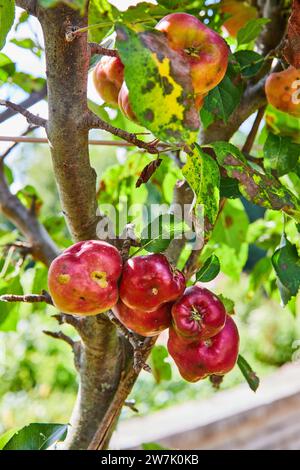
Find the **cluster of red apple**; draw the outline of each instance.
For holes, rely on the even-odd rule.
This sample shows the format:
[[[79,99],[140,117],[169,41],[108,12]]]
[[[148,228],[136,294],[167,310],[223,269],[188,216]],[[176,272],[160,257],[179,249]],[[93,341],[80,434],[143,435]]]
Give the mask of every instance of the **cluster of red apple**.
[[[216,295],[204,288],[196,286],[185,289],[186,285],[184,275],[170,264],[164,254],[153,254],[130,258],[123,264],[119,252],[114,246],[102,241],[89,240],[77,243],[66,250],[52,262],[49,270],[48,279],[49,290],[55,306],[65,313],[80,315],[95,315],[112,309],[117,318],[129,329],[143,336],[155,336],[169,327],[168,349],[184,379],[194,382],[210,375],[223,375],[231,370],[235,364],[238,355],[239,337],[235,323],[226,312],[223,304]]]
[[[206,94],[217,85],[223,78],[227,69],[229,49],[226,43],[221,36],[209,28],[192,15],[184,13],[176,13],[165,16],[154,28],[165,35],[168,46],[178,54],[186,59],[187,67],[186,73],[191,77],[194,93],[194,98],[195,106],[198,110],[202,107]],[[94,71],[94,84],[101,98],[110,106],[118,106],[125,116],[133,121],[137,121],[136,117],[131,106],[129,92],[124,79],[124,67],[119,57],[111,57],[103,56]]]

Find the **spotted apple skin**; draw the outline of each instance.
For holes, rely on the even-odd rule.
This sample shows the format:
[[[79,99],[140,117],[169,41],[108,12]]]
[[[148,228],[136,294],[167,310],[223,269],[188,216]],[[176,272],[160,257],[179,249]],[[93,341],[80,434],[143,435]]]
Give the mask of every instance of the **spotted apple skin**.
[[[172,307],[172,317],[173,325],[178,334],[182,336],[187,340],[194,341],[204,340],[212,337],[221,331],[225,324],[226,318],[226,311],[224,305],[215,294],[206,288],[195,285],[186,289],[184,293]]]
[[[117,249],[113,246],[103,241],[91,240],[76,243],[67,249],[53,261],[49,268],[48,279],[48,285],[50,294],[56,307],[60,310],[65,313],[81,315],[95,315],[103,312],[113,307],[118,302],[118,280],[121,274],[122,268],[122,259]]]
[[[287,113],[296,117],[300,117],[300,95],[299,91],[300,85],[300,70],[291,66],[282,71],[273,73],[267,78],[265,88],[268,103],[270,104],[279,110]]]
[[[168,350],[171,356],[174,360],[182,377],[187,381],[192,382],[196,382],[205,378],[211,375],[226,375],[235,365],[238,357],[239,347],[239,334],[235,323],[231,317],[227,315],[224,328],[216,335],[205,341],[201,341],[190,343],[185,341],[182,337],[178,335],[173,327],[169,328]]]
[[[139,256],[129,259],[124,265],[119,291],[121,301],[130,308],[148,312],[156,310],[163,304],[174,301],[182,294],[185,288],[185,279],[182,273],[178,270],[172,267],[165,256],[161,254],[150,254],[152,255]]]
[[[156,310],[149,312],[142,311],[137,309],[128,308],[120,299],[113,309],[113,312],[118,319],[129,329],[142,336],[149,337],[157,336],[171,325],[171,304],[163,304]]]
[[[223,38],[217,33],[209,28],[194,16],[186,13],[173,13],[166,16],[156,25],[156,29],[164,33],[171,48],[183,56],[187,61],[195,95],[204,95],[218,84],[223,78],[226,72],[228,63],[229,48]],[[200,109],[202,100],[198,98],[196,105]]]

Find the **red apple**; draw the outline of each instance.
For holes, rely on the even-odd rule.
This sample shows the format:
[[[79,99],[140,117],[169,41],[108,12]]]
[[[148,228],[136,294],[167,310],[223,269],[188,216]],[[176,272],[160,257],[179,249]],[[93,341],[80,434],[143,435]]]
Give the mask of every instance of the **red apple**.
[[[169,327],[171,323],[171,304],[163,304],[156,310],[149,312],[142,311],[137,309],[132,309],[128,307],[120,300],[113,308],[113,312],[120,321],[129,329],[143,336],[148,337],[159,335],[161,332]]]
[[[239,336],[237,328],[232,318],[227,314],[225,326],[219,333],[208,340],[190,343],[185,341],[183,337],[179,336],[176,332],[174,328],[170,328],[169,332],[168,349],[177,366],[182,377],[189,382],[196,382],[210,375],[223,375],[229,372],[234,366],[237,360],[239,348]]]
[[[52,262],[48,274],[48,282],[49,290],[55,306],[64,313],[83,315],[94,315],[106,311],[114,306],[118,300],[118,287],[117,283],[122,271],[122,259],[117,249],[113,246],[103,241],[90,240],[79,242],[67,249]]]
[[[138,256],[130,259],[124,264],[122,276],[120,284],[120,298],[124,304],[133,309],[137,309],[146,312],[152,312],[156,310],[165,303],[175,301],[183,292],[185,288],[185,279],[182,273],[178,270],[172,267],[165,256],[161,254],[152,254],[144,256]]]
[[[198,19],[194,16],[186,13],[172,13],[163,18],[157,25],[156,29],[166,34],[169,46],[187,59],[189,66],[189,71],[192,81],[194,91],[196,95],[203,95],[216,86],[223,78],[226,72],[228,61],[229,48],[223,38],[217,33],[205,25]]]
[[[113,57],[103,56],[94,69],[93,78],[94,83],[95,87],[103,101],[109,105],[114,106],[118,105],[118,97],[124,78],[124,67],[121,61],[118,57]]]
[[[183,337],[188,340],[193,341],[198,341],[207,339],[217,334],[224,326],[226,318],[226,312],[223,304],[216,295],[207,289],[199,286],[192,286],[187,289],[183,295],[172,307],[172,315],[173,325],[178,335]]]
[[[134,122],[138,123],[137,119],[132,109],[129,99],[129,91],[125,82],[124,80],[118,96],[118,104],[121,111],[125,116],[125,117]]]

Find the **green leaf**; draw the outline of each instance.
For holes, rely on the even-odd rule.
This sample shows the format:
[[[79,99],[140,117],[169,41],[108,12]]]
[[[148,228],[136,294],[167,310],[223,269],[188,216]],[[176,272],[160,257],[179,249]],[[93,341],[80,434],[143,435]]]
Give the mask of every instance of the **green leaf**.
[[[220,177],[220,173],[217,163],[196,144],[192,154],[188,154],[187,162],[181,171],[196,195],[196,202],[195,209],[197,209],[197,205],[202,205],[204,209],[204,219],[205,231],[208,235],[211,231],[218,215],[220,194],[219,195]]]
[[[90,41],[100,43],[102,40],[112,28],[115,21],[120,13],[117,8],[112,5],[106,0],[90,0],[89,6],[88,17],[88,21],[89,25],[96,25],[100,22],[102,23],[102,27],[91,28],[88,33]]]
[[[264,27],[270,20],[266,18],[259,18],[257,19],[253,19],[247,22],[246,26],[242,28],[238,31],[237,38],[238,46],[248,44],[257,38],[263,29]]]
[[[45,450],[49,447],[56,442],[65,438],[67,430],[67,425],[60,424],[44,423],[32,423],[16,432],[12,437],[6,444],[2,450]]]
[[[13,83],[21,88],[27,93],[38,92],[42,90],[45,86],[46,85],[46,81],[44,78],[38,77],[33,76],[33,75],[22,72],[16,72],[13,77]]]
[[[279,287],[283,286],[283,294],[282,299],[284,306],[292,296],[296,296],[299,290],[300,286],[300,258],[296,246],[291,244],[286,237],[285,233],[283,233],[280,245],[274,253],[272,257],[272,263],[277,275],[279,282]]]
[[[182,74],[182,69],[187,67],[186,59],[169,47],[165,40],[164,34],[158,31],[145,31],[138,33],[123,25],[116,25],[117,37],[116,45],[125,67],[125,80],[129,90],[131,106],[139,122],[148,129],[158,138],[165,142],[171,143],[190,144],[196,141],[199,125],[199,116],[194,106],[192,81],[189,74]]]
[[[243,205],[240,200],[236,199],[234,200],[227,200],[227,201],[219,217],[211,237],[209,248],[219,258],[222,272],[235,279],[239,278],[242,269],[247,260],[248,250],[248,243],[246,242],[249,223],[248,218]]]
[[[172,376],[172,371],[171,366],[166,360],[168,357],[168,352],[165,346],[159,345],[153,348],[151,352],[151,366],[153,374],[157,384],[161,383],[161,381],[167,381],[171,380]]]
[[[275,169],[279,176],[283,176],[293,170],[296,166],[299,160],[300,154],[300,145],[292,142],[291,138],[270,133],[269,133],[263,149],[264,153],[264,167],[270,171]]]
[[[223,304],[228,315],[234,315],[235,311],[235,304],[233,300],[226,297],[221,294],[219,294],[218,297],[219,299]]]
[[[32,52],[38,57],[40,58],[42,53],[42,51],[40,47],[30,38],[18,39],[15,38],[10,41],[10,42],[21,48],[30,50]]]
[[[225,76],[218,86],[212,89],[208,94],[205,99],[203,109],[208,112],[221,119],[226,123],[231,115],[239,104],[242,94],[242,86],[235,86],[231,78],[227,74]],[[200,115],[203,116],[203,111]]]
[[[216,255],[212,255],[211,257],[207,259],[202,267],[196,274],[196,281],[199,282],[208,282],[212,280],[219,274],[220,270],[220,263],[219,259]]]
[[[15,331],[19,316],[20,306],[14,303],[4,302],[0,302],[0,331],[4,331],[6,332],[11,331]],[[8,294],[12,294],[19,295],[23,294],[23,290],[22,286],[20,282],[20,278],[21,277],[17,276],[7,281],[3,279],[0,279],[0,295]]]
[[[260,206],[277,210],[282,210],[293,217],[298,221],[300,220],[300,207],[299,202],[295,196],[278,181],[270,175],[268,176],[257,171],[250,166],[241,151],[233,145],[227,142],[214,142],[211,145],[215,152],[219,165],[226,169],[227,175],[232,178],[236,178],[239,182],[239,188],[243,196],[248,200]]]
[[[265,284],[269,280],[272,269],[272,265],[270,257],[264,257],[259,260],[255,265],[249,277],[248,297],[252,298],[255,295],[259,288]]]
[[[259,386],[260,380],[256,374],[248,363],[244,358],[244,357],[240,355],[239,354],[237,363],[241,371],[249,386],[252,391],[256,392]]]
[[[268,104],[265,114],[265,118],[268,128],[275,134],[279,134],[283,136],[287,136],[291,138],[293,142],[300,143],[300,119],[285,112],[283,112]]]
[[[241,75],[245,78],[249,78],[256,75],[260,70],[264,63],[264,57],[257,53],[251,50],[242,50],[237,52],[233,54],[240,66],[240,71]]]
[[[13,24],[15,15],[15,0],[0,0],[0,50],[4,47],[6,40],[7,35],[11,28]]]
[[[0,52],[0,85],[2,81],[3,82],[7,82],[5,81],[10,77],[14,75],[16,69],[15,65],[8,56]]]
[[[14,428],[7,431],[3,434],[0,437],[0,450],[2,450],[5,446],[7,443],[12,437],[20,428]]]
[[[178,220],[173,214],[161,214],[145,227],[143,229],[141,235],[141,240],[142,248],[149,252],[158,253],[166,250],[173,239],[183,237],[183,234],[190,228],[182,220]]]
[[[200,115],[201,123],[204,129],[207,129],[214,121],[214,114],[206,109],[205,106],[203,106],[200,111]]]

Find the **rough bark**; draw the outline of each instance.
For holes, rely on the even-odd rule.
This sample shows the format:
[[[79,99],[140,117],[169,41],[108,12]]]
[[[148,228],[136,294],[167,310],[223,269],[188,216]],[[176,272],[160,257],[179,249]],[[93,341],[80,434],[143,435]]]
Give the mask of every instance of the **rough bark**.
[[[44,10],[38,7],[36,12],[42,26],[45,43],[49,112],[49,117],[46,129],[50,144],[54,171],[63,210],[74,241],[96,238],[97,215],[96,192],[96,174],[90,164],[88,149],[88,127],[83,125],[83,117],[87,112],[87,78],[90,54],[85,33],[81,35],[71,42],[67,42],[65,38],[66,27],[71,24],[80,27],[86,26],[87,19],[68,7],[61,5],[55,8]],[[112,399],[120,379],[122,363],[120,359],[123,349],[115,328],[105,316],[105,315],[83,319],[76,325],[82,340],[76,363],[80,377],[80,383],[76,405],[72,414],[70,431],[64,446],[67,449],[86,449],[97,429]]]

